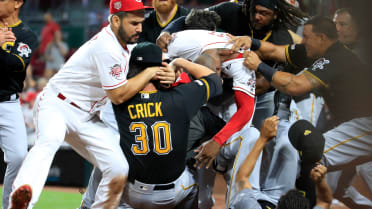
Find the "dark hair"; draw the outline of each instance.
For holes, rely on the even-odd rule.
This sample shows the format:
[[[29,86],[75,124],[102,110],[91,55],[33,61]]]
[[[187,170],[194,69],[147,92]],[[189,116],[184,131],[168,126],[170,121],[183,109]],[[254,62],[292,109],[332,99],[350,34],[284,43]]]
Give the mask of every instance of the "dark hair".
[[[294,190],[291,190],[288,192],[280,198],[277,207],[279,209],[310,209],[310,204],[309,200],[305,197],[304,198],[303,194],[298,191]]]
[[[297,8],[286,2],[286,0],[276,0],[276,8],[274,12],[278,13],[277,14],[277,18],[274,23],[274,27],[277,27],[278,25],[282,25],[286,28],[296,27],[300,25],[301,25],[302,21],[305,17],[309,16],[303,12],[298,8]],[[256,0],[244,0],[243,2],[242,9],[243,13],[251,19],[249,20],[253,20],[255,13]]]
[[[148,63],[144,64],[140,64],[135,62],[134,59],[130,59],[129,64],[129,70],[127,75],[127,79],[134,77],[143,71],[147,68],[149,67],[158,66],[158,64],[150,64]],[[159,80],[150,80],[150,82],[154,84],[154,86],[158,89],[162,89],[161,85]]]
[[[111,23],[113,16],[118,16],[120,20],[121,20],[128,15],[128,13],[123,11],[121,11],[110,15],[109,18],[109,22]]]
[[[334,22],[329,18],[324,16],[315,16],[307,21],[304,25],[312,25],[312,31],[315,33],[321,33],[326,35],[330,40],[334,40],[338,39],[338,36],[336,26]]]
[[[212,11],[197,9],[192,9],[190,13],[186,16],[185,23],[185,28],[188,29],[197,29],[212,30],[216,30],[216,29],[219,25],[221,21],[221,18],[216,12]]]

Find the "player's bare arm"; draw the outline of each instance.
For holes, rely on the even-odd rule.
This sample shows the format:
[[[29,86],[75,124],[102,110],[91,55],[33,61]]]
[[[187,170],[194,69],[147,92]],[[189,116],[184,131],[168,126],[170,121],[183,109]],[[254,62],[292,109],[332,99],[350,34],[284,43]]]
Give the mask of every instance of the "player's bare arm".
[[[214,73],[216,73],[215,72],[207,67],[194,63],[182,58],[177,58],[171,62],[171,65],[182,68],[188,72],[197,79],[201,78],[202,77],[210,75]]]
[[[265,120],[262,126],[260,131],[260,135],[251,151],[248,155],[241,167],[240,167],[236,177],[237,188],[238,192],[243,189],[247,188],[252,189],[252,187],[250,183],[249,182],[249,178],[256,164],[256,162],[261,152],[268,141],[269,141],[276,136],[277,130],[277,126],[279,122],[279,117],[275,116],[273,116],[266,119]]]
[[[252,39],[251,37],[247,36],[234,36],[230,35],[231,39],[231,42],[233,42],[232,51],[236,51],[240,49],[241,48],[245,50],[250,49],[256,52],[262,59],[267,60],[272,60],[280,62],[286,62],[286,57],[285,52],[287,45],[275,45],[269,42],[257,40],[258,39]]]
[[[162,72],[161,71],[160,67],[150,67],[145,70],[136,76],[128,80],[126,84],[119,87],[115,89],[106,90],[106,92],[112,103],[116,104],[120,104],[124,102],[132,97],[141,90],[142,90],[149,81],[156,76],[158,72]]]
[[[316,184],[316,191],[317,201],[316,205],[321,207],[325,209],[329,209],[331,205],[333,197],[330,188],[326,182],[325,177],[327,172],[327,168],[324,166],[319,164],[311,170],[310,177]]]
[[[280,91],[286,93],[290,95],[297,96],[301,95],[319,87],[322,85],[320,81],[310,75],[310,73],[304,73],[299,75],[295,75],[290,73],[278,71],[272,68],[261,61],[258,56],[255,52],[250,51],[245,53],[245,58],[244,65],[250,69],[257,71],[263,74],[266,80],[270,81],[271,85],[278,89]]]
[[[218,142],[213,139],[211,139],[205,142],[197,148],[194,152],[195,152],[199,153],[194,157],[196,161],[194,165],[194,167],[198,168],[199,169],[203,167],[204,166],[206,166],[207,169],[211,166],[213,161],[216,157],[218,154],[221,147],[218,143]]]

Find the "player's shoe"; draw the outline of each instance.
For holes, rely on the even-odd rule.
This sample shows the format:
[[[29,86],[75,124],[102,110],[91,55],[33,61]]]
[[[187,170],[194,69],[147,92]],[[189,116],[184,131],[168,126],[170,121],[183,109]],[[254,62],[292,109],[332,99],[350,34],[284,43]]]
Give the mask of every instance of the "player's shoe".
[[[10,209],[27,209],[27,208],[32,197],[32,191],[31,186],[26,184],[27,185],[23,185],[20,187],[15,191],[13,193],[11,197],[11,204]]]

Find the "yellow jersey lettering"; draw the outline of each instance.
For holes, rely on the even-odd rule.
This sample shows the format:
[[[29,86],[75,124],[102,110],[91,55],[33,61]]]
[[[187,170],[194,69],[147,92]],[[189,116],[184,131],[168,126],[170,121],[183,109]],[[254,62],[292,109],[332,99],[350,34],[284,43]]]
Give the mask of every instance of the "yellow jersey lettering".
[[[136,104],[137,117],[140,118],[144,118],[143,112],[143,108],[142,104]]]
[[[155,115],[155,113],[152,113],[150,107],[150,106],[154,106],[154,103],[149,103],[147,104],[148,108],[148,116],[150,117],[154,117]]]
[[[156,114],[157,118],[159,116],[163,116],[161,109],[161,104],[162,104],[160,101],[158,104],[157,102],[155,108]]]
[[[148,116],[148,112],[147,114],[148,110],[148,105],[146,102],[144,105],[144,114],[147,119]]]
[[[133,115],[132,110],[134,107],[134,105],[129,105],[128,108],[128,112],[130,116],[131,119],[136,119],[136,117],[137,116]]]

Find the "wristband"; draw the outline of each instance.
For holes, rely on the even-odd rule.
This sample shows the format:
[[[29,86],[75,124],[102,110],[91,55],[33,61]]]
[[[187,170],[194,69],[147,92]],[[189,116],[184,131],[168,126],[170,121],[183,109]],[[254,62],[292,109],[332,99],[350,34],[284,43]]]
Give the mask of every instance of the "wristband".
[[[275,69],[266,64],[267,63],[261,62],[258,66],[257,71],[261,73],[265,78],[265,79],[271,83],[272,81],[273,76],[277,70],[278,69]]]
[[[251,48],[249,48],[253,51],[256,51],[257,50],[261,47],[261,43],[260,40],[252,38],[251,40],[252,40],[251,44]]]

